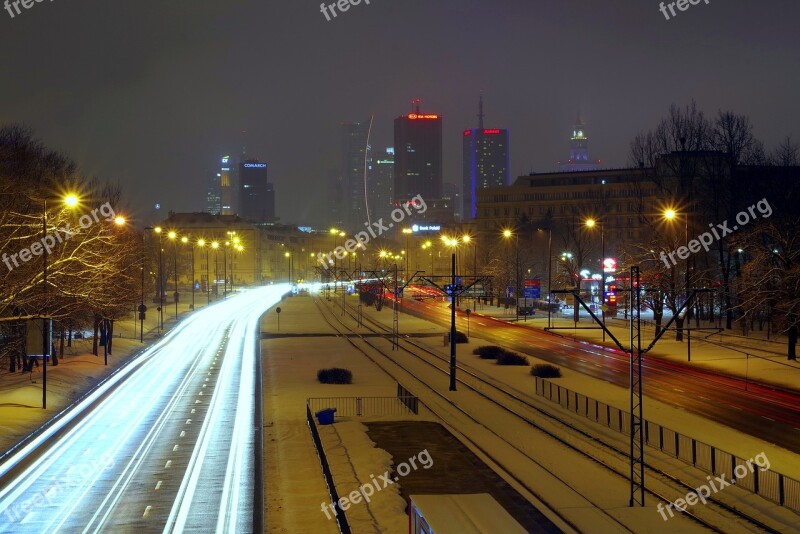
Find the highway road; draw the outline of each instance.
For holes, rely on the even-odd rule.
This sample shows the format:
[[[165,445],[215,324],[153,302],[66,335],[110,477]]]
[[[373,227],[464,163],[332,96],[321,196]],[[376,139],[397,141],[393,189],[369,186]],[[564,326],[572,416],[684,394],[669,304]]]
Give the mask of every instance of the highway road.
[[[646,396],[677,406],[745,433],[778,445],[800,454],[800,394],[767,386],[750,383],[748,390],[744,391],[744,380],[724,376],[688,365],[646,356],[643,361],[644,391]],[[511,323],[482,316],[473,316],[470,326],[473,334],[491,342],[612,383],[627,388],[629,380],[629,356],[621,351],[601,348],[593,344],[575,342]],[[437,302],[403,299],[402,310],[412,315],[424,318],[443,326],[450,326],[450,311]],[[459,312],[458,329],[466,329],[465,315]]]
[[[0,464],[0,532],[191,532],[253,532],[254,496],[262,481],[255,481],[256,427],[255,423],[256,358],[259,317],[288,290],[288,284],[249,290],[190,315],[63,417],[58,423]]]

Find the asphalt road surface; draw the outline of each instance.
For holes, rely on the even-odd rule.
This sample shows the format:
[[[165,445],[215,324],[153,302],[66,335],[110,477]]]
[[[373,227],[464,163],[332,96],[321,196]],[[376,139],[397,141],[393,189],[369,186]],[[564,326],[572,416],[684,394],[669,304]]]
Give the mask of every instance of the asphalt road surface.
[[[288,290],[288,284],[248,290],[189,316],[67,415],[62,422],[0,464],[0,532],[211,532],[249,532],[253,531],[255,449],[254,400],[258,318]]]
[[[778,445],[800,454],[800,394],[767,386],[750,383],[746,391],[744,380],[725,376],[684,364],[646,356],[643,360],[644,395],[687,410],[745,433]],[[603,349],[591,344],[571,341],[491,318],[473,316],[470,325],[471,333],[488,341],[627,388],[629,380],[629,356],[620,350]],[[429,302],[403,299],[402,311],[450,327],[450,310]],[[466,330],[466,316],[459,311],[458,328]]]

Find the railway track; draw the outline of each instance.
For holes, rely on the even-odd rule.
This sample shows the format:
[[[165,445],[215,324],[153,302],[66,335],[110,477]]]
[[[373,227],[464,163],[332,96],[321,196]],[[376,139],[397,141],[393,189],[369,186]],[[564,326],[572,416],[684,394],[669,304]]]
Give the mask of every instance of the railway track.
[[[457,365],[460,377],[456,381],[492,404],[565,446],[627,481],[629,476],[628,452],[576,426],[553,412],[537,406],[524,398],[526,394],[462,363]],[[776,533],[780,531],[714,498],[710,498],[699,514],[687,509],[682,515],[713,531],[724,532],[706,517],[714,514],[725,520],[747,525],[748,529]],[[654,479],[662,491],[651,488],[646,489],[647,494],[667,503],[671,501],[663,493],[667,491],[680,495],[695,491],[695,487],[652,465],[646,465],[646,474],[652,487]],[[449,362],[448,358],[404,336],[400,336],[400,350],[445,375],[449,375]],[[537,465],[541,465],[528,454],[455,404],[429,384],[415,376],[418,382],[475,422],[479,424],[516,449]],[[358,335],[354,328],[347,324],[331,308],[316,301],[327,323],[339,333],[343,327],[350,333]],[[362,314],[362,326],[372,332],[391,337],[391,330],[368,316]],[[362,342],[402,369],[406,369],[394,356],[363,337],[358,337]],[[598,451],[614,455],[614,465],[598,457]],[[353,319],[357,318],[351,307],[346,306],[346,315]],[[543,416],[548,424],[535,421],[530,412],[537,416]],[[394,380],[398,379],[371,356]],[[537,497],[546,503],[547,499],[533,491]],[[350,340],[361,352],[366,352]],[[616,518],[610,517],[626,529]],[[342,307],[337,307],[335,311],[340,312]]]

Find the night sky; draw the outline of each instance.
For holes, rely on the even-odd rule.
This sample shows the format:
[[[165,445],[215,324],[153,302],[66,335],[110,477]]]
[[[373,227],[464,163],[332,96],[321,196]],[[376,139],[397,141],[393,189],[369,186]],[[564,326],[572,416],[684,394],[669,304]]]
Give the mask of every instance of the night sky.
[[[392,145],[392,119],[409,111],[411,98],[421,97],[423,110],[444,115],[445,181],[461,182],[461,129],[477,126],[477,96],[484,94],[488,127],[510,128],[512,176],[554,170],[554,163],[568,154],[568,137],[579,106],[588,125],[590,155],[611,167],[626,166],[630,139],[639,131],[654,127],[673,102],[684,106],[693,99],[711,116],[720,108],[748,115],[769,150],[788,135],[798,134],[800,62],[800,1],[710,0],[691,7],[667,22],[654,0],[375,0],[355,6],[328,23],[315,0],[153,1],[45,0],[13,18],[0,10],[0,123],[22,122],[48,145],[74,158],[87,173],[122,184],[136,219],[149,223],[153,204],[160,201],[163,212],[204,210],[207,177],[221,154],[237,155],[245,144],[249,154],[267,160],[277,193],[277,211],[283,222],[323,224],[329,171],[340,164],[340,122],[376,118],[373,148]]]

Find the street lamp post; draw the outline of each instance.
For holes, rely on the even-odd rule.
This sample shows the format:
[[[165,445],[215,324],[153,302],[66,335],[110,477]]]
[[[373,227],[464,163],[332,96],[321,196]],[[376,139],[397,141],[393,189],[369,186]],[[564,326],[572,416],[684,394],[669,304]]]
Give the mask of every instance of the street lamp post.
[[[602,222],[591,219],[587,219],[584,225],[588,228],[592,228],[595,226],[599,226],[601,239],[601,259],[600,263],[601,281],[600,293],[601,311],[601,319],[604,326],[605,324],[605,253],[604,230],[604,226]],[[605,332],[605,327],[602,330],[602,340],[604,343],[606,339]]]
[[[141,265],[141,301],[139,309],[140,333],[140,342],[143,343],[143,327],[145,304],[144,305],[145,295],[144,296],[145,288],[145,235],[148,230],[153,230],[153,227],[145,227],[142,236]]]
[[[551,328],[552,290],[552,262],[553,264],[552,255],[552,226],[548,230],[548,297],[547,301],[548,311],[548,328]]]
[[[210,305],[210,279],[209,256],[209,247],[206,246],[206,241],[203,239],[198,239],[197,245],[205,249],[206,257],[206,288],[205,288],[207,295],[207,305]]]
[[[195,306],[195,284],[194,280],[195,276],[194,267],[194,246],[192,243],[191,247],[191,277],[190,281],[192,290],[192,299],[191,310],[194,310]],[[189,243],[189,238],[185,236],[181,238],[181,242],[185,244]]]
[[[689,267],[689,256],[687,255],[685,262],[685,291],[688,296],[690,282]],[[689,237],[688,222],[689,217],[688,213],[684,214],[685,246],[688,250]],[[664,218],[670,221],[677,219],[678,214],[675,210],[670,208],[664,211]],[[684,323],[688,328],[691,317],[690,312],[692,308],[688,308],[685,316]],[[690,352],[687,360],[690,361]],[[683,334],[680,330],[679,334]],[[682,341],[682,335],[680,340]]]
[[[518,297],[519,291],[519,245],[518,232],[514,232],[509,229],[503,230],[503,237],[507,239],[513,235],[515,238],[515,286],[514,290],[515,302],[516,320],[518,323],[519,317],[519,301]]]
[[[290,284],[292,283],[293,279],[293,258],[291,253],[287,251],[284,255],[289,261],[289,280]]]
[[[50,342],[47,313],[48,309],[47,296],[48,298],[47,271],[47,253],[42,253],[43,263],[42,293],[43,297],[42,304],[42,354],[43,366],[42,381],[43,385],[42,392],[42,408],[46,410],[46,397],[47,389],[46,380],[47,358],[52,351],[52,345]],[[43,199],[42,224],[42,243],[45,242],[47,231],[47,198]],[[64,202],[68,207],[75,207],[78,203],[78,198],[74,195],[69,195],[65,197]]]
[[[215,281],[214,279],[215,293],[218,299],[218,257],[217,253],[219,246],[219,242],[213,241],[211,244],[211,248],[214,249],[215,255]]]
[[[159,236],[159,279],[158,283],[159,299],[159,333],[163,328],[163,320],[164,298],[164,278],[163,273],[162,242],[162,229],[159,225],[154,228],[155,233]]]
[[[177,321],[178,315],[178,302],[179,298],[178,287],[177,255],[178,242],[177,241],[177,233],[171,230],[168,235],[169,239],[173,242],[174,248],[174,266],[175,288],[174,296],[175,304],[175,317]]]
[[[409,238],[413,231],[411,228],[404,228],[402,231],[406,238],[405,240],[406,244],[405,249],[405,278],[408,282],[409,266]]]

